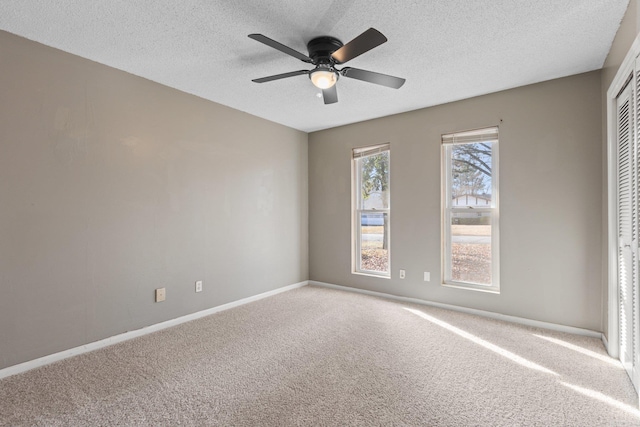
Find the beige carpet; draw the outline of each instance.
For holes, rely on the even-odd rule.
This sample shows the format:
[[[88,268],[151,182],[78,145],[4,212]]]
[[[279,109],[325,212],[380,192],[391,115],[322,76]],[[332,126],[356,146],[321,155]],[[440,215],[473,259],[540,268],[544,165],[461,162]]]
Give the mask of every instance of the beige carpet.
[[[429,307],[399,303],[361,295],[308,286],[5,379],[0,382],[0,426],[49,426],[180,425],[265,426],[311,425],[330,426],[640,426],[640,412],[635,407],[637,397],[621,366],[607,357],[600,340],[537,329]]]

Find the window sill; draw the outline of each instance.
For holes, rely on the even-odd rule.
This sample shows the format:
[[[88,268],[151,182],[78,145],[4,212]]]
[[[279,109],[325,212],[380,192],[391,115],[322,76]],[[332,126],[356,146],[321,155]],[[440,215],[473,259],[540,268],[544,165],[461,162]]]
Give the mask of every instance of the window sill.
[[[455,282],[446,282],[441,284],[442,286],[451,288],[467,290],[495,294],[500,294],[500,289],[497,287],[491,287],[487,286],[470,284]]]
[[[352,274],[370,277],[385,279],[389,279],[391,278],[390,275],[384,275],[372,273],[361,272],[353,271]]]

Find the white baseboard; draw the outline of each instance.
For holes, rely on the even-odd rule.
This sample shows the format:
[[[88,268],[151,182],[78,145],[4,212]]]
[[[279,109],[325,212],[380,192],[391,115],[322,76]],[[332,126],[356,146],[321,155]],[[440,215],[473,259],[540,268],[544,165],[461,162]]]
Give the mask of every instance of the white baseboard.
[[[463,307],[407,297],[399,296],[356,288],[347,287],[333,284],[315,281],[307,282],[312,285],[352,292],[374,296],[398,301],[436,307],[490,318],[509,322],[551,330],[598,338],[604,338],[601,332],[546,322],[534,320],[492,312]]]
[[[35,368],[43,366],[68,358],[112,345],[164,329],[207,316],[265,298],[287,291],[307,285],[309,281],[304,281],[290,285],[249,297],[180,317],[117,335],[84,345],[49,355],[36,359],[5,368],[0,370],[0,379],[28,371]]]
[[[107,338],[94,342],[5,368],[0,370],[0,379],[21,373],[65,359],[125,341],[207,316],[281,293],[287,291],[305,286],[309,284],[329,288],[379,297],[392,300],[447,309],[525,325],[597,338],[601,338],[608,351],[608,343],[606,337],[602,333],[585,329],[511,316],[492,312],[474,309],[413,298],[354,288],[316,281],[303,281],[294,284],[194,313]]]

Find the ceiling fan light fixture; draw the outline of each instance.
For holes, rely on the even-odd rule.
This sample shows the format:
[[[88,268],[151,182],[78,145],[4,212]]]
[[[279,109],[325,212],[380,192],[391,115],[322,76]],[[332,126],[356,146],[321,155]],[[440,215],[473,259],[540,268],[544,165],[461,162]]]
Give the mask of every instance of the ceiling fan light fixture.
[[[334,71],[327,68],[317,68],[310,72],[309,76],[312,82],[317,88],[322,89],[328,89],[334,86],[337,81],[338,77],[338,72]]]

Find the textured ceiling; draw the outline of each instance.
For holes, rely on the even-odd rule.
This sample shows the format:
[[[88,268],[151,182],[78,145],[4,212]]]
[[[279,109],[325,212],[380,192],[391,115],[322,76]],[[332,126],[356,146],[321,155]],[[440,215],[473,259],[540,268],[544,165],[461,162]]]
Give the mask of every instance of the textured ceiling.
[[[332,1],[268,0],[225,1],[215,0],[113,0],[105,1],[75,0],[1,0],[0,5],[0,29],[149,79],[299,130],[312,131],[384,116],[601,68],[627,6],[628,0],[403,0],[336,0]],[[406,84],[398,90],[345,78],[337,83],[339,103],[325,106],[316,89],[305,75],[261,84],[253,83],[251,79],[312,67],[247,37],[250,33],[261,33],[306,54],[306,42],[319,35],[332,35],[346,43],[370,27],[376,28],[388,38],[388,42],[351,61],[345,65],[406,78]]]

